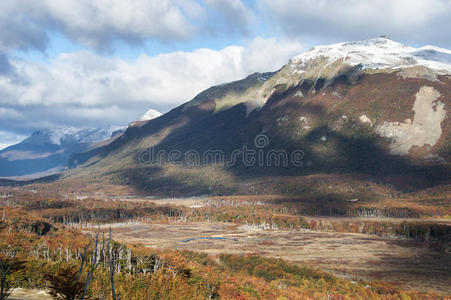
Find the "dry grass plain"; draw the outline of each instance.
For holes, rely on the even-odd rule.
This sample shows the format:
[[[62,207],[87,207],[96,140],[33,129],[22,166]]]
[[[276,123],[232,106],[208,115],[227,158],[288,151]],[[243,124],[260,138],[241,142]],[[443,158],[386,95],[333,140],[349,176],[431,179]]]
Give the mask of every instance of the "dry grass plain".
[[[352,279],[377,280],[392,282],[403,288],[408,288],[424,291],[433,290],[451,295],[451,255],[437,252],[423,243],[411,240],[381,237],[362,234],[327,232],[322,232],[303,230],[284,231],[280,230],[254,230],[224,223],[204,223],[173,223],[167,224],[147,223],[112,225],[113,238],[119,241],[159,248],[183,249],[204,252],[214,256],[221,253],[236,254],[254,254],[284,259],[290,261],[315,267],[332,273],[339,276]]]

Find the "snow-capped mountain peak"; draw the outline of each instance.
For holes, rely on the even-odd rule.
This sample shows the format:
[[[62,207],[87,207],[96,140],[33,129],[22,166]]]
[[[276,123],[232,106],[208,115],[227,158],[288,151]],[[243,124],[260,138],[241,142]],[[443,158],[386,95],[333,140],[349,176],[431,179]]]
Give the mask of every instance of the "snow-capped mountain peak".
[[[326,58],[331,63],[341,59],[346,63],[352,66],[360,65],[365,69],[396,69],[420,65],[423,65],[440,73],[447,74],[451,74],[451,51],[446,49],[432,46],[427,46],[419,48],[410,47],[391,40],[385,37],[380,37],[371,39],[359,41],[338,43],[326,46],[318,46],[291,59],[290,64],[294,69],[295,72],[302,73],[314,60]]]
[[[45,129],[36,131],[33,133],[34,139],[39,137],[48,139],[52,144],[61,146],[63,144],[73,143],[73,142],[85,144],[90,144],[105,140],[111,137],[113,131],[117,129],[116,127],[100,128],[86,128],[64,127],[59,127],[61,128]]]
[[[147,121],[158,117],[162,115],[161,113],[153,109],[149,109],[146,113],[139,118],[138,121]]]

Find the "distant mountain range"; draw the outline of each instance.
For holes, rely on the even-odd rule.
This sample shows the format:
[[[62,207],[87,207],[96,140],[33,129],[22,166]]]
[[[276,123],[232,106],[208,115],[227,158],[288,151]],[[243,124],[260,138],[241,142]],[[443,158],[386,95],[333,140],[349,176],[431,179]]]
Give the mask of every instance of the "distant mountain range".
[[[449,181],[449,169],[451,158],[451,125],[449,116],[451,109],[451,51],[431,46],[415,48],[400,44],[385,37],[316,47],[293,58],[277,72],[252,74],[245,79],[212,87],[204,91],[188,102],[157,118],[130,126],[120,137],[107,145],[71,157],[69,164],[76,168],[67,173],[68,178],[85,178],[88,174],[116,183],[131,186],[138,191],[149,194],[256,193],[293,193],[306,186],[286,182],[303,182],[303,176],[317,174],[352,174],[358,178],[374,178],[379,182],[393,182],[414,188],[421,185],[433,185]],[[300,165],[276,163],[277,157],[272,156],[270,166],[258,163],[248,164],[244,162],[243,146],[257,154],[259,150],[283,150],[288,153],[300,150]],[[230,165],[211,162],[192,165],[187,162],[187,153],[203,154],[219,150],[227,161],[234,160]],[[149,150],[179,153],[171,158],[178,163],[167,163],[168,157],[155,163],[142,164],[142,154]],[[263,142],[257,144],[257,137]]]
[[[0,150],[0,177],[16,177],[25,176],[29,178],[39,177],[59,172],[67,168],[67,162],[70,155],[79,152],[83,152],[104,146],[123,134],[126,128],[115,127],[101,128],[71,128],[61,128],[37,130],[31,136],[19,143]],[[149,120],[160,114],[156,110],[150,110],[138,120]]]

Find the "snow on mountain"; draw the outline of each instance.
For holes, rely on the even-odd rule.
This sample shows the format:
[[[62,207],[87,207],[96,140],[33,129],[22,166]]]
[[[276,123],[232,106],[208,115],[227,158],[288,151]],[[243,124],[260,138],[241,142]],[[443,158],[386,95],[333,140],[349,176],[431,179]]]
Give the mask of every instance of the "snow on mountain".
[[[139,118],[138,121],[147,121],[158,117],[162,115],[161,113],[153,109],[149,109],[146,113]]]
[[[0,176],[30,176],[30,174],[49,174],[47,173],[63,170],[67,165],[67,160],[71,154],[78,152],[83,152],[89,149],[99,142],[109,139],[114,131],[118,127],[112,127],[96,129],[92,128],[84,128],[80,129],[71,127],[65,128],[44,129],[35,131],[31,136],[19,143],[8,147],[0,151]]]
[[[84,128],[66,127],[47,129],[39,130],[35,131],[29,139],[31,138],[35,141],[39,140],[44,141],[48,141],[52,144],[60,146],[75,144],[92,144],[109,139],[113,136],[122,133],[128,127],[110,126],[105,128]],[[150,108],[144,115],[140,117],[138,121],[147,121],[155,118],[161,116],[161,113]]]
[[[451,51],[446,49],[432,46],[427,46],[419,48],[410,47],[383,37],[375,38],[361,41],[339,43],[326,46],[320,46],[314,47],[309,51],[301,54],[291,59],[290,63],[296,73],[303,73],[312,63],[312,61],[323,58],[327,58],[331,64],[341,58],[346,63],[353,66],[360,65],[365,69],[397,69],[421,65],[429,68],[443,74],[451,74]]]
[[[49,138],[51,143],[57,145],[72,143],[92,144],[110,138],[113,132],[119,128],[113,126],[105,128],[76,128],[72,127],[62,128],[46,129],[37,131],[32,135],[41,135],[45,137]]]
[[[391,71],[400,71],[398,75],[403,78],[421,78],[436,82],[438,75],[451,75],[451,51],[433,46],[427,46],[419,48],[410,47],[383,37],[366,40],[340,43],[324,46],[318,46],[291,59],[288,64],[275,73],[268,74],[265,80],[250,80],[254,75],[249,76],[244,80],[217,86],[219,89],[209,89],[201,93],[192,100],[190,105],[195,105],[203,101],[214,100],[217,112],[244,102],[247,116],[254,110],[262,108],[275,91],[280,94],[285,89],[296,86],[305,81],[315,83],[325,81],[323,88],[330,84],[340,76],[344,76],[352,82],[362,74],[385,73],[391,73]],[[316,92],[315,87],[311,87],[311,92]]]

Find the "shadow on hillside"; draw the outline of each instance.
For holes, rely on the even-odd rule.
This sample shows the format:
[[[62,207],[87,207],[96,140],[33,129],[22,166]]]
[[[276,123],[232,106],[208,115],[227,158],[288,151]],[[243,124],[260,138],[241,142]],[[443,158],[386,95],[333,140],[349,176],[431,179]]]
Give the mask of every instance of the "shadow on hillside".
[[[252,166],[245,166],[242,162],[242,156],[237,159],[238,163],[225,169],[240,181],[288,176],[301,176],[320,173],[327,174],[354,174],[358,176],[366,176],[378,183],[389,184],[401,192],[410,192],[450,182],[450,171],[447,165],[419,165],[414,163],[406,157],[391,155],[386,151],[380,138],[365,128],[361,128],[353,134],[344,134],[329,127],[327,123],[322,126],[318,127],[301,138],[294,138],[280,131],[270,130],[264,134],[271,140],[268,149],[282,149],[289,153],[300,149],[304,153],[303,166],[260,166],[256,163]],[[199,114],[199,119],[193,118],[187,125],[174,130],[154,150],[177,150],[183,153],[192,150],[203,153],[208,150],[220,149],[224,151],[226,161],[230,160],[230,153],[236,149],[242,149],[244,144],[253,150],[259,150],[254,145],[254,137],[264,131],[266,126],[278,115],[288,115],[292,111],[299,111],[311,113],[327,120],[328,114],[322,106],[310,103],[297,104],[292,101],[285,103],[276,115],[271,109],[275,102],[296,92],[296,87],[271,98],[262,110],[253,112],[247,117],[244,105],[238,105],[228,110],[215,114]],[[328,147],[334,148],[331,154],[327,152]],[[327,141],[321,142],[323,136],[327,137]],[[321,153],[321,148],[325,148],[325,153]],[[304,87],[304,91],[309,87]]]
[[[406,157],[391,155],[379,144],[375,137],[362,136],[358,137],[349,137],[330,130],[326,127],[321,127],[310,132],[304,139],[303,143],[297,146],[285,144],[288,154],[300,148],[304,153],[302,166],[298,167],[291,166],[285,167],[260,167],[256,166],[248,168],[241,166],[232,168],[234,174],[244,179],[249,179],[256,176],[300,176],[319,173],[330,174],[358,174],[365,175],[391,185],[401,192],[409,192],[427,188],[442,184],[450,183],[450,170],[448,165],[426,165],[416,164]],[[333,147],[333,153],[318,153],[322,148]],[[327,137],[327,141],[321,142],[322,136]]]
[[[225,183],[215,182],[214,184],[210,184],[195,174],[178,174],[166,175],[164,166],[152,166],[150,167],[133,168],[122,170],[119,177],[123,179],[122,184],[131,184],[136,192],[140,194],[170,197],[184,197],[204,195],[231,195],[237,193],[238,189]]]
[[[286,187],[284,183],[290,179],[315,174],[327,174],[341,176],[349,176],[391,186],[401,192],[408,192],[417,191],[438,185],[450,182],[448,166],[444,165],[425,166],[412,164],[409,160],[400,156],[393,156],[386,152],[377,142],[373,136],[349,137],[330,130],[325,126],[312,131],[303,139],[302,144],[282,143],[287,140],[283,137],[270,136],[271,140],[289,153],[300,148],[304,153],[303,166],[260,166],[256,164],[252,166],[246,166],[241,163],[239,158],[237,164],[230,167],[220,168],[236,178],[236,182],[228,185],[220,180],[213,187],[218,191],[213,191],[211,186],[191,175],[192,167],[179,167],[180,173],[173,177],[167,175],[159,178],[151,184],[145,183],[139,178],[147,178],[136,174],[145,173],[154,176],[162,171],[162,166],[141,166],[121,172],[131,178],[129,182],[138,191],[148,193],[154,191],[170,191],[170,193],[179,193],[174,190],[185,191],[191,195],[196,194],[222,194],[226,192],[243,192],[243,184],[250,182],[257,182],[254,186],[258,185],[262,186],[259,190],[249,191],[249,194],[264,192],[265,180],[272,181],[267,184],[275,187],[268,193],[275,193],[291,195],[299,193],[299,188]],[[215,145],[205,140],[198,141],[188,147],[181,138],[177,143],[163,141],[155,150],[164,149],[168,151],[175,149],[181,152],[195,150],[201,153],[209,149],[217,149]],[[329,141],[333,142],[336,154],[328,156],[318,155],[315,151],[315,143],[326,133]],[[232,141],[226,151],[232,151],[236,149]],[[253,141],[242,141],[243,144],[250,145]],[[179,135],[174,134],[172,138],[176,139]],[[274,182],[280,181],[279,186]],[[197,146],[204,145],[204,149]],[[337,193],[336,199],[340,198]],[[159,187],[159,183],[163,188]]]
[[[13,187],[29,185],[29,184],[48,183],[54,182],[62,178],[61,172],[57,174],[55,174],[47,176],[34,179],[26,180],[27,179],[22,180],[4,179],[0,178],[0,186],[9,186]]]

